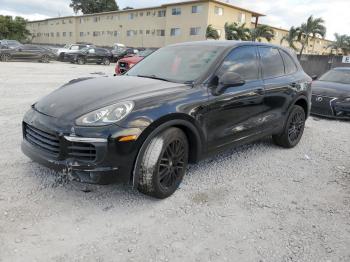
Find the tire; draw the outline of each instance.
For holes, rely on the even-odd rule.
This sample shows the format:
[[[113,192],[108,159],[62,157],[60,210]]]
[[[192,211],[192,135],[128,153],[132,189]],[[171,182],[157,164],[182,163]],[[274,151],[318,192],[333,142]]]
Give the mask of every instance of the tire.
[[[107,66],[110,65],[110,59],[108,58],[103,58],[102,63]]]
[[[8,62],[11,58],[9,54],[1,54],[0,57],[0,61],[4,62]]]
[[[64,62],[62,61],[64,61],[65,53],[60,53],[60,55],[58,57],[58,61]]]
[[[172,127],[159,134],[149,142],[143,155],[142,155],[140,163],[136,170],[139,172],[138,176],[139,178],[137,187],[140,192],[156,198],[163,199],[172,195],[178,188],[185,174],[188,163],[188,155],[189,147],[187,138],[183,131],[177,128]]]
[[[81,57],[80,56],[77,60],[77,64],[82,65],[86,64],[85,63],[85,59]]]
[[[288,117],[286,124],[282,133],[278,135],[274,135],[272,136],[274,143],[282,147],[287,148],[292,148],[296,146],[299,142],[303,134],[305,126],[306,115],[304,110],[301,106],[295,105],[294,105]]]
[[[40,61],[40,62],[45,63],[49,63],[50,61],[49,56],[45,55],[43,55]]]

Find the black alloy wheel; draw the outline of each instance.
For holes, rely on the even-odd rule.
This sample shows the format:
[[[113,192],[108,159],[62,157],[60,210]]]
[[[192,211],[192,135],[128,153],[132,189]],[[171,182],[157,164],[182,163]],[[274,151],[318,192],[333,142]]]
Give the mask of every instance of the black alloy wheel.
[[[138,190],[142,193],[161,199],[167,198],[175,192],[181,183],[186,171],[188,163],[189,147],[187,138],[183,131],[179,128],[171,127],[154,137],[142,147],[136,165],[135,170],[138,175]]]
[[[10,55],[8,54],[1,54],[0,56],[0,60],[3,62],[8,62],[10,59]]]
[[[85,59],[81,57],[80,56],[77,60],[77,63],[80,65],[84,65],[85,63]]]
[[[273,141],[278,145],[287,148],[291,148],[296,146],[299,142],[302,136],[304,131],[306,118],[306,114],[304,110],[301,106],[297,105],[294,105],[290,113],[284,129],[282,133],[278,135],[273,135]]]
[[[106,58],[103,58],[102,63],[107,66],[110,65],[110,59]]]

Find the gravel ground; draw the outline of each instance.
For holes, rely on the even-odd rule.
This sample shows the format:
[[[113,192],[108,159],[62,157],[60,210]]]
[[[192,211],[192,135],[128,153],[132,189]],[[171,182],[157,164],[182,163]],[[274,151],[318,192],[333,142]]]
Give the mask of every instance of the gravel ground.
[[[121,185],[96,186],[64,181],[61,176],[29,160],[20,152],[21,132],[21,119],[32,103],[69,80],[78,77],[113,73],[113,67],[90,65],[81,66],[59,63],[19,63],[0,63],[0,143],[2,147],[0,158],[0,261],[184,261],[350,261],[350,122],[333,121],[311,117],[307,122],[304,137],[296,148],[287,150],[274,146],[269,139],[235,149],[190,167],[181,187],[171,198],[161,201],[149,198],[134,191],[129,187]]]

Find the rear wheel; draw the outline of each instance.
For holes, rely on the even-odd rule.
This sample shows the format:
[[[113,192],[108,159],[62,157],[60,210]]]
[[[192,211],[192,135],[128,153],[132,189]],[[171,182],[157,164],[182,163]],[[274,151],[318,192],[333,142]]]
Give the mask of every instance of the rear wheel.
[[[107,66],[110,65],[110,59],[108,58],[103,58],[102,63]]]
[[[10,59],[10,55],[8,54],[1,54],[0,56],[0,60],[3,62],[8,62]]]
[[[80,56],[77,60],[77,63],[80,65],[84,65],[85,63],[85,59],[81,57]]]
[[[183,177],[185,174],[188,163],[188,154],[189,148],[187,138],[183,131],[177,128],[169,128],[152,139],[147,146],[137,169],[139,173],[138,190],[143,193],[158,198],[163,199],[168,197],[176,191],[182,181]]]
[[[291,148],[296,146],[299,142],[303,134],[305,125],[306,115],[304,110],[301,106],[295,105],[294,106],[289,115],[287,122],[283,131],[281,134],[273,136],[273,141],[278,145],[287,148]]]
[[[43,55],[40,61],[40,62],[45,63],[49,63],[50,61],[49,56],[47,55]]]

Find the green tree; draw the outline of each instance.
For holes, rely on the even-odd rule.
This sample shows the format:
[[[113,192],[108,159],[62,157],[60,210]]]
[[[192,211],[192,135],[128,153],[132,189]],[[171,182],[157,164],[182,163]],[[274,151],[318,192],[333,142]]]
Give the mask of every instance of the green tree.
[[[226,22],[224,27],[225,29],[225,38],[228,40],[240,40],[245,41],[249,40],[250,36],[250,30],[244,26],[246,25],[244,24],[240,25],[236,23],[230,23],[232,24],[227,23]]]
[[[24,18],[20,17],[16,17],[14,18],[11,16],[6,16],[0,15],[0,39],[11,39],[20,41],[24,41],[30,36],[30,32],[26,29],[27,22]]]
[[[265,39],[269,42],[273,39],[275,34],[274,30],[270,27],[266,25],[258,25],[256,28],[250,29],[250,38],[249,40],[256,42],[256,41],[260,42],[263,40],[261,39]]]
[[[300,56],[301,55],[302,55],[305,48],[309,43],[310,38],[311,39],[315,39],[317,37],[322,37],[324,38],[326,34],[326,26],[325,28],[324,23],[325,21],[321,18],[315,18],[314,20],[313,16],[311,16],[307,19],[306,23],[304,23],[298,28],[297,29],[299,33],[298,40],[301,44]]]
[[[71,2],[70,7],[73,8],[74,12],[77,13],[80,11],[84,14],[100,13],[101,12],[115,11],[119,10],[119,8],[115,0],[71,0]]]
[[[327,47],[329,48],[336,49],[338,53],[338,50],[342,50],[342,52],[345,56],[346,55],[350,53],[350,36],[346,35],[341,35],[337,33],[334,34],[336,40],[331,44]]]
[[[206,30],[206,39],[211,39],[218,40],[220,37],[218,31],[211,26],[213,25],[208,25],[207,29]]]
[[[283,36],[280,42],[280,44],[283,44],[283,42],[287,42],[290,48],[297,51],[298,50],[296,46],[295,45],[298,41],[298,37],[299,33],[298,29],[294,27],[291,27],[287,35]]]

